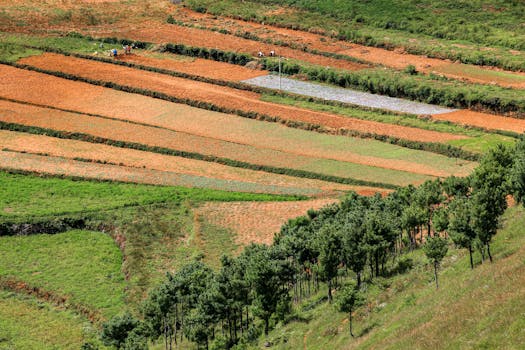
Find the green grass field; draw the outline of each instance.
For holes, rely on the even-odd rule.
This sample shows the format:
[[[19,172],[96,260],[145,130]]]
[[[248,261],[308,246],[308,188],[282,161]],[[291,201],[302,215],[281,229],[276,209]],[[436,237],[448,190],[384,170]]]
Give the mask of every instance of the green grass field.
[[[32,217],[44,217],[85,213],[124,207],[169,202],[177,202],[188,199],[196,201],[239,201],[293,200],[299,197],[228,192],[214,190],[185,188],[181,187],[168,187],[87,181],[77,181],[66,179],[46,178],[0,172],[0,221],[10,220],[26,220]]]
[[[0,259],[0,277],[11,277],[29,284],[68,298],[71,302],[86,306],[91,310],[96,310],[108,318],[122,311],[125,307],[124,297],[126,285],[121,269],[123,258],[119,249],[111,237],[103,233],[76,230],[52,235],[21,236],[11,237],[0,237],[0,255],[4,258]]]
[[[85,319],[69,311],[57,309],[52,305],[32,297],[14,294],[0,290],[0,349],[5,350],[15,349],[20,350],[40,349],[45,350],[67,349],[78,350],[85,342],[98,343],[96,329]]]
[[[488,349],[519,349],[525,336],[525,305],[523,301],[525,294],[525,272],[523,268],[525,236],[522,231],[525,209],[513,207],[507,210],[502,228],[495,237],[493,244],[494,262],[481,264],[479,253],[475,253],[476,268],[471,272],[466,251],[450,248],[440,273],[440,290],[435,289],[432,268],[421,251],[415,251],[405,257],[411,259],[414,267],[410,272],[389,278],[380,278],[367,286],[367,300],[370,310],[365,306],[356,311],[354,321],[354,331],[357,337],[352,339],[348,333],[347,315],[337,312],[336,308],[324,301],[315,306],[315,301],[324,296],[326,291],[323,286],[319,295],[308,300],[297,307],[296,315],[292,319],[298,319],[285,325],[278,325],[268,338],[275,349],[368,349],[372,348],[389,349],[456,349],[465,348]],[[256,349],[264,346],[261,342]]]

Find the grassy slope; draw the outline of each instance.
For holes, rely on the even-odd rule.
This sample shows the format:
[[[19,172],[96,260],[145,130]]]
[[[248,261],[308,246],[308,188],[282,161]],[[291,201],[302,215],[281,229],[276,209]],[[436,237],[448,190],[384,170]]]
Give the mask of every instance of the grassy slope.
[[[295,197],[251,194],[202,189],[194,189],[179,187],[168,187],[87,181],[75,181],[67,179],[41,178],[36,176],[16,175],[0,172],[0,222],[6,220],[23,220],[29,217],[42,216],[52,216],[97,211],[129,206],[168,202],[176,202],[190,198],[195,201],[212,200],[222,201],[243,200],[255,201],[262,200],[287,200]]]
[[[60,310],[55,308],[49,304],[27,296],[16,295],[10,292],[0,291],[0,350],[17,349],[40,349],[44,350],[67,349],[79,349],[82,344],[87,341],[96,341],[96,332],[88,321],[68,311]]]
[[[87,306],[90,310],[98,310],[108,318],[120,312],[124,306],[124,296],[126,284],[121,270],[122,260],[122,255],[112,238],[105,234],[96,232],[75,230],[54,235],[0,237],[0,255],[4,258],[0,259],[0,277],[11,277],[25,282],[32,286],[36,286],[63,296],[68,296],[71,301]]]
[[[355,313],[354,333],[359,336],[353,340],[349,335],[346,315],[336,312],[334,307],[323,302],[311,311],[299,312],[299,316],[304,322],[292,322],[273,331],[270,336],[275,349],[368,349],[372,348],[383,349],[452,349],[465,348],[492,349],[496,348],[519,349],[525,336],[525,271],[523,267],[525,256],[525,236],[522,231],[525,209],[511,207],[505,215],[504,227],[495,238],[493,246],[495,263],[479,265],[471,272],[465,251],[450,250],[440,274],[440,289],[436,290],[433,283],[431,267],[420,252],[411,255],[415,266],[409,273],[386,279],[378,280],[369,286],[368,300],[371,310],[368,314],[364,306]]]

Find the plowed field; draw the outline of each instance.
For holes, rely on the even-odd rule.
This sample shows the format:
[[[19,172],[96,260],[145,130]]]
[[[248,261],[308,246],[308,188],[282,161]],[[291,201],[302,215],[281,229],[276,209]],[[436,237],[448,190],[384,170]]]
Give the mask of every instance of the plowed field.
[[[119,56],[119,60],[154,67],[172,70],[205,77],[230,81],[240,81],[268,74],[268,72],[263,70],[258,70],[246,68],[240,66],[211,60],[199,59],[179,60],[173,59],[171,54],[161,54],[149,55],[146,53],[136,53],[138,54],[124,55]]]
[[[199,216],[206,218],[207,221],[218,226],[227,228],[236,233],[236,243],[242,246],[252,243],[260,243],[271,244],[273,240],[274,234],[278,232],[283,224],[288,220],[305,214],[310,208],[318,209],[328,204],[338,202],[337,198],[328,198],[308,201],[292,202],[279,202],[265,203],[249,202],[207,203],[197,209],[196,210]]]
[[[181,98],[188,98],[212,103],[224,107],[247,111],[253,111],[285,119],[317,124],[336,129],[342,128],[391,136],[417,141],[423,141],[443,142],[465,138],[465,136],[456,135],[393,125],[338,116],[325,113],[315,112],[291,106],[285,106],[273,103],[261,101],[259,94],[169,76],[98,62],[85,60],[53,54],[25,58],[19,62],[46,69],[60,71],[92,79],[106,81],[161,92]],[[24,87],[20,83],[20,88]]]
[[[326,159],[307,157],[261,148],[176,132],[169,130],[78,114],[58,111],[37,107],[23,105],[4,101],[0,101],[0,106],[5,106],[0,114],[0,120],[15,123],[71,132],[78,132],[119,141],[132,142],[190,152],[197,152],[202,154],[237,160],[254,164],[303,170],[318,173],[343,177],[350,177],[354,175],[359,179],[396,184],[419,183],[431,177],[428,176]]]
[[[70,159],[79,158],[117,164],[128,167],[143,168],[182,174],[242,182],[255,183],[264,186],[270,186],[300,188],[315,188],[326,192],[354,190],[358,192],[369,193],[375,189],[365,187],[351,186],[315,180],[305,179],[226,166],[219,164],[179,157],[158,154],[141,151],[79,141],[62,139],[45,136],[0,130],[0,147],[19,152],[38,153],[56,157],[62,157]]]
[[[386,144],[378,141],[314,133],[285,127],[274,123],[265,123],[241,117],[199,109],[136,95],[105,89],[101,93],[99,87],[81,83],[72,82],[32,72],[29,76],[24,75],[24,80],[31,81],[33,74],[43,77],[21,91],[14,85],[5,85],[6,95],[45,105],[46,99],[40,91],[45,88],[41,79],[51,78],[49,86],[46,90],[54,106],[68,109],[78,107],[78,110],[162,127],[168,129],[205,137],[214,140],[221,140],[236,144],[248,145],[263,149],[267,149],[305,157],[322,158],[434,176],[447,176],[453,174],[459,176],[467,175],[474,164],[469,162],[462,162],[458,165],[456,160],[442,156]],[[69,92],[62,89],[61,80],[72,90],[82,89],[86,95],[80,102],[74,97],[70,100]],[[28,111],[19,106],[3,102],[5,108],[24,113]],[[34,109],[31,113],[50,113]],[[341,169],[343,176],[350,176],[345,174],[348,170]],[[188,139],[188,134],[180,137]],[[93,94],[98,98],[90,98]],[[110,103],[113,108],[107,108]]]
[[[92,179],[111,180],[133,183],[204,188],[210,188],[219,190],[258,193],[310,195],[321,195],[321,191],[314,188],[297,188],[277,186],[268,186],[245,182],[225,180],[180,174],[176,173],[114,165],[83,162],[64,158],[0,151],[0,157],[2,161],[1,168],[13,169],[58,175],[75,176]]]
[[[517,88],[525,88],[525,73],[503,71],[489,67],[485,67],[455,63],[445,60],[404,53],[402,49],[394,51],[378,48],[370,47],[330,38],[322,35],[301,31],[282,28],[273,26],[198,13],[185,8],[178,10],[176,18],[180,21],[196,24],[210,28],[224,28],[232,32],[249,32],[261,38],[269,38],[284,42],[297,44],[321,51],[341,54],[362,59],[362,60],[398,69],[403,69],[409,65],[413,65],[420,71],[427,72],[438,72],[448,77],[468,80],[473,82],[486,84],[490,83]],[[275,47],[276,52],[280,52],[281,47]],[[500,72],[504,74],[494,74]]]
[[[460,124],[476,126],[486,128],[488,129],[513,131],[519,133],[523,133],[525,130],[525,120],[507,117],[503,117],[495,115],[465,110],[461,110],[453,112],[435,115],[431,117],[439,120],[445,120]]]

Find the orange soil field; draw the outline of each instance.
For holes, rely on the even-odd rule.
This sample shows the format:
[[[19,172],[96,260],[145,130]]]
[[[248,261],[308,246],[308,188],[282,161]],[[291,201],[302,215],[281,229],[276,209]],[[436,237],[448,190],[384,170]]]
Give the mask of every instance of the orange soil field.
[[[324,206],[338,201],[337,197],[305,201],[291,202],[276,202],[266,203],[250,202],[206,203],[195,210],[198,216],[202,217],[212,224],[229,229],[236,233],[236,244],[243,246],[247,245],[253,242],[258,243],[271,244],[275,233],[279,232],[280,228],[288,220],[306,214],[307,210],[312,209],[318,209]],[[372,193],[363,193],[364,196]]]
[[[141,71],[126,67],[52,54],[46,54],[38,56],[30,57],[20,60],[20,63],[31,65],[45,69],[60,71],[88,78],[114,82],[119,84],[157,91],[181,98],[188,98],[212,103],[224,107],[247,111],[253,111],[286,119],[322,125],[336,130],[341,128],[392,136],[415,141],[421,141],[444,142],[467,137],[463,136],[394,125],[389,125],[381,123],[333,115],[327,113],[315,112],[291,106],[286,106],[268,102],[260,101],[260,95],[256,93],[168,76],[156,73]]]
[[[0,101],[0,120],[7,122],[71,132],[76,132],[121,141],[139,143],[147,145],[203,154],[232,159],[253,164],[310,171],[343,177],[349,177],[354,176],[359,179],[372,181],[392,183],[398,185],[413,183],[419,183],[432,178],[431,176],[336,161],[303,156],[216,140],[158,128],[78,114],[52,110],[4,101]]]
[[[322,195],[321,191],[314,188],[299,188],[275,186],[270,186],[238,181],[216,179],[155,170],[96,163],[79,161],[58,157],[45,156],[4,151],[0,151],[1,164],[0,169],[12,169],[35,172],[42,174],[62,175],[101,180],[111,180],[124,182],[170,186],[176,186],[206,188],[229,191],[282,194],[315,195]]]
[[[475,67],[481,72],[504,71],[492,67],[468,65],[453,63],[449,60],[438,59],[405,53],[402,48],[393,51],[356,44],[327,37],[322,35],[301,31],[282,28],[223,17],[219,17],[195,12],[185,8],[178,8],[174,17],[183,22],[196,24],[210,28],[224,28],[232,32],[239,31],[243,32],[248,31],[259,37],[297,44],[321,51],[340,54],[358,58],[369,62],[379,64],[398,69],[403,69],[409,65],[413,65],[419,70],[427,73],[435,72],[451,78],[462,79],[477,83],[488,84],[492,83],[507,87],[525,88],[525,82],[516,82],[513,78],[495,77],[490,74],[485,77],[479,75],[473,76],[467,71],[461,69],[462,66]],[[505,71],[514,76],[525,78],[525,73]],[[282,47],[276,47],[275,51],[280,53]],[[450,69],[456,73],[448,72]],[[446,68],[442,72],[440,68]]]
[[[125,149],[106,145],[73,140],[61,139],[52,137],[0,130],[0,147],[19,152],[36,153],[44,154],[55,157],[62,157],[71,159],[80,158],[117,164],[129,167],[142,168],[226,180],[255,183],[266,186],[271,186],[320,189],[324,192],[345,191],[353,190],[359,193],[370,193],[374,188],[347,185],[275,174],[232,167],[214,163],[129,149]]]
[[[89,99],[89,95],[98,93],[99,87],[65,80],[75,86],[81,86],[85,93],[85,97],[82,102],[68,101],[68,97],[59,88],[60,84],[49,84],[47,91],[53,100],[60,99],[54,106],[68,109],[77,107],[80,111],[106,115],[114,118],[138,122],[213,139],[278,151],[299,156],[329,159],[419,174],[435,176],[465,176],[470,172],[474,163],[464,162],[460,165],[443,156],[433,155],[428,158],[426,152],[408,151],[385,157],[382,152],[363,151],[363,147],[368,148],[379,142],[346,137],[320,134],[285,127],[278,124],[261,122],[245,118],[200,109],[141,96],[134,101],[126,95],[134,95],[106,89],[115,96],[105,95],[101,98]],[[42,94],[37,94],[34,90],[41,92],[36,82],[15,97],[37,103],[44,103]],[[28,112],[19,106],[4,102],[4,108],[10,108],[22,113]],[[108,109],[105,104],[100,106],[101,101],[112,102],[112,108]],[[12,98],[15,91],[14,87],[9,91]],[[353,152],[354,147],[360,147],[361,151]],[[397,146],[384,146],[388,148],[397,149]],[[33,95],[41,99],[26,98]],[[405,154],[411,152],[410,158]],[[226,130],[223,125],[229,125]]]
[[[216,79],[220,79],[230,81],[240,81],[268,74],[268,72],[263,70],[250,69],[236,65],[210,60],[200,59],[174,59],[172,54],[156,54],[152,57],[149,53],[137,51],[130,55],[121,55],[118,59],[124,61],[142,65],[172,70],[194,75]]]
[[[3,93],[9,97],[35,103],[46,104],[46,95],[50,100],[50,105],[67,109],[75,108],[82,112],[108,115],[114,118],[161,126],[170,130],[160,129],[152,131],[164,139],[162,144],[167,147],[237,159],[241,156],[246,161],[259,164],[263,158],[271,158],[273,166],[286,167],[294,165],[316,172],[328,172],[333,175],[347,177],[349,172],[361,178],[368,175],[339,162],[349,162],[362,165],[432,176],[467,175],[475,164],[471,162],[463,162],[459,165],[447,157],[385,145],[377,141],[313,133],[289,128],[273,123],[265,123],[249,119],[195,108],[137,95],[130,94],[23,70],[14,70],[23,73],[20,79],[29,83],[23,90],[18,90],[18,83],[12,85],[7,84],[0,88],[0,97]],[[4,101],[0,103],[4,110],[23,115],[28,113],[41,116],[39,122],[42,127],[65,129],[64,127],[51,122],[49,115],[65,115],[77,121],[76,130],[105,137],[99,133],[101,129],[93,129],[93,125],[100,125],[102,129],[107,122],[117,125],[114,121],[108,121],[93,118],[93,124],[88,124],[89,117],[41,108],[24,106]],[[144,127],[127,123],[123,127],[130,130],[136,130],[135,135],[143,134]],[[373,168],[366,168],[370,175],[378,181],[383,177]],[[68,91],[77,91],[84,90],[84,97],[79,101],[74,93],[71,97]],[[329,169],[318,162],[322,159],[334,160],[340,163],[324,163]],[[174,138],[187,141],[167,144],[167,139]],[[36,123],[31,119],[18,117],[12,120],[24,120],[28,123]],[[415,176],[414,180],[418,182],[424,178]],[[47,87],[45,96],[39,92]],[[122,140],[131,141],[127,134]],[[384,155],[383,148],[388,149],[388,155]],[[204,140],[191,135],[204,136]],[[141,142],[141,139],[133,139],[132,142]],[[319,165],[312,168],[312,161]],[[170,132],[182,130],[182,134]],[[211,142],[213,147],[206,147]],[[228,129],[223,128],[228,123]],[[159,145],[155,139],[154,145]],[[357,152],[352,151],[357,146]],[[246,145],[254,147],[242,147]]]
[[[513,131],[519,133],[525,132],[525,120],[488,114],[466,110],[460,110],[455,112],[432,115],[432,118],[440,120],[444,120],[459,124],[471,125],[486,128],[488,129]]]

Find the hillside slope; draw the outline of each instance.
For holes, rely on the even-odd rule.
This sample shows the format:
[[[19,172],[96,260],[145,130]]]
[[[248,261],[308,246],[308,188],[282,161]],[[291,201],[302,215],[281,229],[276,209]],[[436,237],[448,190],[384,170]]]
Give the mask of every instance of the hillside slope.
[[[368,286],[367,304],[356,312],[354,322],[354,331],[356,338],[352,339],[348,333],[348,320],[345,314],[337,312],[335,306],[322,302],[311,311],[301,311],[315,306],[315,301],[310,300],[299,307],[300,311],[295,316],[296,321],[277,328],[268,337],[273,349],[472,349],[522,349],[525,343],[525,237],[523,232],[524,208],[509,208],[505,215],[502,228],[494,240],[494,263],[482,263],[478,252],[476,268],[471,272],[464,250],[450,249],[440,273],[440,289],[436,290],[433,280],[431,267],[421,252],[415,252],[406,258],[412,260],[414,268],[409,272],[386,279],[378,279]],[[318,297],[324,297],[324,288]],[[258,348],[263,348],[265,342],[261,342]]]

